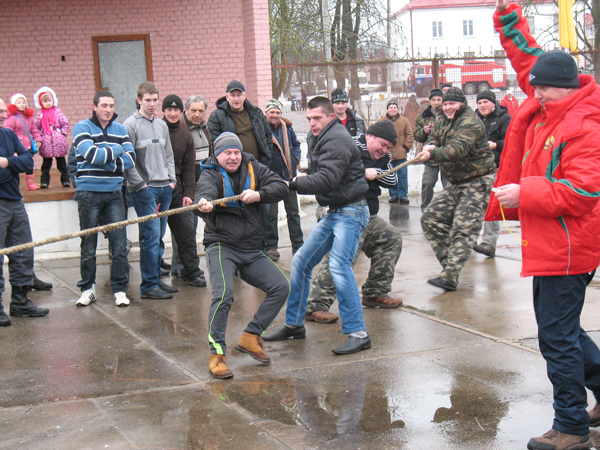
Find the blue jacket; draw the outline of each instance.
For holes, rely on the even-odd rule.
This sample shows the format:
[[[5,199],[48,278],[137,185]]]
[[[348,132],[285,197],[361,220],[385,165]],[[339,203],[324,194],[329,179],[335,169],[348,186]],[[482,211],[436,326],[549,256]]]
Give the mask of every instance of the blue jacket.
[[[8,168],[0,168],[0,198],[9,201],[16,201],[23,198],[19,190],[19,181],[20,183],[19,173],[23,173],[33,168],[34,163],[32,153],[22,145],[17,136],[11,129],[4,128],[0,128],[0,156],[8,159]],[[13,156],[16,152],[17,156]]]
[[[112,192],[121,190],[124,177],[124,171],[135,167],[135,152],[125,128],[122,124],[115,122],[116,113],[104,130],[103,130],[94,112],[92,119],[87,119],[77,123],[73,129],[75,152],[77,164],[76,185],[77,191]]]
[[[283,180],[288,181],[297,175],[297,167],[301,158],[301,151],[300,144],[292,127],[292,122],[287,119],[283,118],[281,120],[285,122],[287,128],[288,140],[290,147],[291,166],[292,172],[291,177],[284,162],[279,148],[274,144],[269,168],[283,179]],[[270,124],[269,124],[273,136],[278,142],[282,149],[284,149],[283,135],[281,126],[276,129]]]

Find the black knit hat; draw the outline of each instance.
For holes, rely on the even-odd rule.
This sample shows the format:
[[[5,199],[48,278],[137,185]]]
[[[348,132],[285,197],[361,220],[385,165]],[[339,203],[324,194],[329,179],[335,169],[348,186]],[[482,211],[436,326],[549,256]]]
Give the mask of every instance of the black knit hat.
[[[450,87],[443,96],[443,102],[455,101],[456,102],[465,102],[466,98],[462,90],[456,87]]]
[[[432,97],[435,96],[443,97],[443,91],[440,89],[432,89],[429,93],[428,99],[431,100]]]
[[[376,136],[389,141],[395,146],[398,138],[397,133],[394,126],[392,122],[388,120],[383,120],[376,122],[367,129],[366,133]]]
[[[390,105],[396,105],[394,106],[399,107],[399,105],[397,101],[393,99],[389,101],[386,106],[386,110],[389,109]]]
[[[578,69],[574,58],[566,52],[559,50],[551,50],[540,55],[530,71],[529,80],[530,85],[535,86],[544,86],[562,88],[579,88]]]
[[[495,94],[491,91],[490,90],[486,90],[479,93],[478,94],[476,100],[478,102],[483,99],[489,100],[490,101],[494,103],[496,103],[496,98]]]
[[[182,111],[183,111],[183,104],[182,99],[178,96],[174,94],[169,94],[171,95],[168,95],[164,98],[162,106],[162,110],[164,111],[169,108],[177,108]]]
[[[347,93],[343,89],[339,89],[339,88],[334,90],[331,94],[331,101],[332,103],[343,102],[347,102],[349,101]]]

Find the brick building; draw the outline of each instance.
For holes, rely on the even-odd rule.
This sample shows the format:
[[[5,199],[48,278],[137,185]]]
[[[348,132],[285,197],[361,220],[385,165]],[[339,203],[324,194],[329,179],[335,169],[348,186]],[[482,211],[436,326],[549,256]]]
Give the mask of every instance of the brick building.
[[[271,97],[271,81],[268,0],[176,0],[169,2],[154,0],[102,0],[94,2],[87,0],[12,0],[0,2],[0,38],[2,42],[0,73],[0,97],[7,102],[13,93],[20,92],[27,96],[29,104],[33,108],[32,94],[41,86],[48,85],[56,91],[60,106],[72,125],[89,116],[92,96],[100,88],[107,88],[116,95],[121,121],[134,111],[136,85],[147,78],[158,84],[162,97],[174,92],[185,100],[189,95],[199,93],[209,101],[209,114],[214,108],[214,101],[223,95],[228,82],[235,78],[245,83],[250,101],[262,108]],[[135,86],[124,89],[119,83],[126,81]],[[115,67],[122,71],[115,77],[110,71]],[[128,101],[118,101],[123,95]]]

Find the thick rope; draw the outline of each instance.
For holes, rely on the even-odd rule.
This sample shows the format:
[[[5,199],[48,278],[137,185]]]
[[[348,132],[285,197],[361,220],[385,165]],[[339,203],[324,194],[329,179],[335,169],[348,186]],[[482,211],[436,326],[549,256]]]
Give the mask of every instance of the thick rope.
[[[151,220],[196,210],[199,208],[198,204],[194,204],[189,206],[169,210],[158,213],[127,220],[93,228],[87,229],[72,233],[57,236],[2,249],[0,249],[0,256],[6,255],[61,241],[83,237],[102,232],[106,232],[125,227],[132,224],[140,223]],[[419,158],[415,157],[396,167],[380,174],[374,179],[379,179],[397,171],[401,168],[413,163],[419,162]],[[244,195],[240,194],[235,196],[214,200],[208,203],[215,205],[241,200]]]
[[[188,206],[165,211],[145,216],[135,218],[98,227],[82,230],[74,233],[66,234],[45,239],[31,242],[3,249],[0,249],[0,256],[22,251],[49,244],[75,238],[87,236],[101,232],[106,232],[125,227],[129,225],[173,215],[196,210],[200,207],[197,203]],[[241,200],[243,194],[232,196],[207,202],[213,205],[223,204],[228,202]]]
[[[387,171],[382,173],[374,178],[376,179],[380,179],[392,173],[393,173],[406,166],[414,163],[419,162],[420,158],[419,157],[415,157]]]

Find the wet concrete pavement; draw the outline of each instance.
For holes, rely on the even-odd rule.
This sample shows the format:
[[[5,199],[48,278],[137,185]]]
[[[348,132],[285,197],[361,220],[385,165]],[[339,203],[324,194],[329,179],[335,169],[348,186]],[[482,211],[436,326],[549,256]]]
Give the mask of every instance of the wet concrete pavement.
[[[98,301],[90,307],[76,308],[79,259],[43,261],[35,265],[38,276],[55,284],[52,292],[33,292],[29,297],[52,312],[45,318],[12,319],[13,325],[0,330],[0,449],[422,449],[524,449],[529,438],[550,430],[553,416],[551,390],[542,357],[537,350],[536,329],[531,302],[531,279],[520,279],[520,243],[502,227],[496,259],[473,253],[462,273],[457,292],[445,293],[425,281],[441,270],[420,228],[420,208],[383,204],[380,213],[403,232],[404,244],[391,295],[403,298],[404,306],[396,310],[364,309],[365,320],[374,348],[351,356],[336,356],[330,351],[344,342],[340,323],[329,325],[307,322],[307,340],[265,343],[273,364],[264,366],[233,348],[265,294],[236,279],[235,302],[229,315],[227,363],[236,376],[230,381],[215,381],[208,372],[207,318],[211,295],[209,288],[194,288],[177,279],[162,279],[181,290],[172,301],[140,300],[138,255],[131,258],[130,308],[116,308],[110,292],[108,259],[98,258]],[[581,323],[599,343],[600,283],[596,278],[589,288]],[[291,251],[286,227],[280,229],[281,268],[289,274]],[[354,270],[359,284],[365,281],[370,261],[363,254]],[[303,226],[306,234],[314,224],[313,206],[307,206]],[[268,331],[275,330],[285,322],[283,310]],[[600,444],[600,432],[592,432],[596,445]],[[512,230],[519,236],[518,224],[511,223]]]

